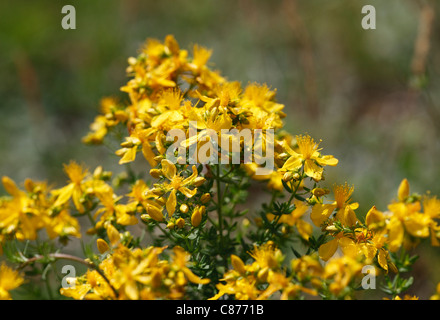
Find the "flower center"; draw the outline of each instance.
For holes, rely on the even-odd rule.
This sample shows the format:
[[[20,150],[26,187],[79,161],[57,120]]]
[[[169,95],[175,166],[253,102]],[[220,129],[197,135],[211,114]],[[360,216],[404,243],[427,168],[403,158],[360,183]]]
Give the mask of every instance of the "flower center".
[[[337,185],[335,186],[333,191],[334,191],[335,200],[337,204],[337,207],[340,208],[344,207],[344,206],[349,199],[354,189],[353,187],[349,187],[346,183],[345,185]]]
[[[310,159],[317,149],[319,144],[315,143],[315,141],[310,136],[306,135],[307,136],[298,136],[296,137],[299,150],[299,152],[303,155],[304,159]]]

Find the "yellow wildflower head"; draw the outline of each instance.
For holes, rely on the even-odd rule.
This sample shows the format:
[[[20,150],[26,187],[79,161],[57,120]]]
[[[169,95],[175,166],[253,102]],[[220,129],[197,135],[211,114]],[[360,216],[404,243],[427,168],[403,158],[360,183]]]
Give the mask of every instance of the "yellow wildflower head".
[[[206,65],[206,64],[210,58],[213,51],[196,44],[193,48],[193,64],[199,67]]]
[[[246,88],[244,92],[244,99],[247,100],[252,101],[256,106],[261,107],[265,102],[270,100],[274,97],[275,93],[275,91],[271,91],[266,84],[261,85],[254,83],[253,84],[249,84]]]
[[[83,169],[83,167],[74,161],[70,161],[69,165],[64,165],[64,170],[65,172],[68,176],[71,181],[75,184],[80,184],[88,172],[87,170]]]
[[[343,184],[345,185],[335,185],[333,189],[336,204],[338,208],[342,208],[349,201],[354,190],[354,188],[352,185],[351,187],[346,184],[348,183]]]
[[[276,269],[280,264],[283,259],[282,254],[280,250],[276,248],[275,244],[271,241],[270,241],[258,247],[254,245],[254,250],[250,254],[252,258],[254,258],[256,264],[259,268],[263,268],[267,267],[271,269]]]
[[[24,281],[24,280],[17,271],[13,270],[3,263],[0,267],[0,300],[10,300],[11,298],[9,291],[10,291],[20,286]]]
[[[302,154],[304,159],[310,159],[317,150],[318,152],[319,143],[316,143],[313,138],[308,135],[297,135],[296,138],[299,150],[299,153]]]
[[[169,109],[173,110],[177,110],[180,108],[183,97],[182,92],[178,89],[169,89],[163,91],[160,98],[160,105],[166,106]]]

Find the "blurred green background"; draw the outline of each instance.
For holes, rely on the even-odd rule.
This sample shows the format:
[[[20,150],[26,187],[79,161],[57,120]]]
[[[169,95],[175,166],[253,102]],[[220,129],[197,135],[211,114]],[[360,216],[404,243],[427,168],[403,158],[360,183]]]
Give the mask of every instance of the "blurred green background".
[[[74,159],[92,169],[101,163],[105,169],[120,171],[117,158],[104,147],[84,146],[81,141],[98,110],[99,100],[105,96],[127,97],[118,90],[128,79],[125,72],[127,57],[135,55],[147,37],[163,39],[167,34],[174,34],[182,48],[191,49],[193,44],[198,43],[214,50],[211,64],[230,80],[266,83],[278,91],[277,100],[286,105],[286,129],[293,134],[308,133],[322,142],[325,154],[332,154],[340,160],[338,167],[327,169],[326,181],[355,184],[354,200],[360,202],[359,214],[365,213],[374,203],[383,211],[395,194],[402,178],[408,178],[413,191],[423,193],[427,190],[440,196],[440,185],[437,180],[440,174],[440,105],[439,2],[408,0],[367,1],[339,0],[283,0],[268,1],[246,0],[160,0],[97,0],[92,1],[8,0],[0,2],[0,175],[6,175],[21,183],[26,177],[49,181],[59,186],[65,181],[62,164]],[[418,249],[428,251],[417,263],[419,282],[413,289],[421,298],[430,297],[439,278],[439,250],[427,247]],[[375,5],[377,15],[376,30],[365,30],[361,28],[362,8],[366,4]],[[76,30],[63,30],[61,8],[68,3],[76,8]]]

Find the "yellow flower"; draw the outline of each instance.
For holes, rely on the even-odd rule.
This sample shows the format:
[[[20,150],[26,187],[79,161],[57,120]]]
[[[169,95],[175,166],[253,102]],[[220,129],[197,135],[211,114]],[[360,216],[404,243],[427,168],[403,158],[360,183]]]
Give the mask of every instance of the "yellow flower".
[[[339,161],[331,155],[321,156],[318,142],[317,144],[309,135],[301,136],[302,135],[296,137],[298,148],[298,152],[296,152],[286,145],[285,144],[286,150],[290,155],[288,159],[284,164],[280,171],[284,172],[289,171],[298,171],[304,164],[304,173],[318,182],[322,179],[323,170],[323,166],[329,165],[332,166],[336,166]]]
[[[57,196],[57,200],[52,206],[57,207],[61,206],[65,203],[71,198],[77,210],[81,213],[85,211],[84,207],[80,200],[83,193],[83,189],[81,185],[83,180],[89,172],[84,169],[74,161],[71,161],[68,165],[64,165],[64,170],[70,179],[70,183],[64,187],[60,189],[52,191]]]
[[[95,220],[102,213],[100,220],[95,227],[100,228],[104,222],[115,218],[117,223],[123,225],[134,225],[138,223],[137,219],[134,215],[129,213],[127,205],[117,203],[121,197],[117,197],[113,192],[111,189],[104,192],[97,194],[101,204],[103,207],[97,210],[94,216]]]
[[[354,211],[359,207],[359,203],[350,203],[350,199],[354,189],[346,184],[344,185],[336,185],[333,189],[335,200],[333,203],[328,204],[324,204],[318,203],[314,205],[312,209],[311,218],[313,222],[317,227],[321,226],[323,222],[327,220],[334,211],[337,210],[336,217],[343,225],[347,226],[351,226],[355,225],[358,220]]]
[[[28,197],[26,193],[18,188],[14,181],[8,177],[2,177],[2,183],[6,190],[13,198],[0,204],[0,228],[4,235],[15,235],[18,240],[26,240],[24,239],[35,240],[37,237],[37,231],[44,226],[44,222],[42,218],[42,209],[47,207],[40,208],[35,202],[35,201]]]
[[[200,72],[200,69],[204,68],[206,65],[212,54],[212,50],[210,50],[204,47],[195,44],[193,48],[193,58],[192,63],[188,64],[188,67],[195,72]]]
[[[176,128],[178,123],[184,120],[183,113],[183,109],[181,105],[183,98],[183,94],[177,89],[170,89],[162,92],[159,102],[156,107],[159,114],[152,119],[151,124],[152,128],[159,128],[168,131],[171,129]]]
[[[6,264],[2,263],[0,266],[0,300],[11,300],[10,291],[15,289],[21,285],[25,281],[18,272],[8,267]]]
[[[192,173],[189,177],[185,178],[177,174],[177,170],[175,165],[170,161],[164,158],[161,163],[162,167],[162,171],[164,175],[170,182],[162,184],[160,188],[166,192],[171,191],[166,203],[166,207],[168,212],[168,217],[171,217],[175,211],[176,206],[177,202],[176,192],[178,191],[185,195],[186,197],[190,198],[194,196],[197,192],[197,187],[191,190],[186,186],[191,186],[194,182],[198,175],[197,169],[195,165],[192,166]]]
[[[339,258],[332,259],[325,265],[323,275],[324,279],[330,280],[329,290],[335,295],[339,295],[344,288],[346,288],[355,277],[361,274],[361,272],[363,265],[354,258],[346,255]]]
[[[154,141],[157,130],[153,128],[143,129],[139,127],[135,127],[130,136],[125,138],[126,141],[121,144],[121,149],[116,150],[116,155],[121,156],[119,164],[129,163],[135,160],[138,148],[140,146],[145,159],[148,161],[151,167],[155,167],[157,164],[154,159],[155,155],[151,148],[150,141]]]
[[[281,251],[278,249],[272,241],[270,241],[260,246],[254,245],[253,250],[248,254],[256,261],[252,265],[253,268],[258,270],[266,268],[266,267],[270,269],[275,270],[280,267],[281,263],[284,258]]]

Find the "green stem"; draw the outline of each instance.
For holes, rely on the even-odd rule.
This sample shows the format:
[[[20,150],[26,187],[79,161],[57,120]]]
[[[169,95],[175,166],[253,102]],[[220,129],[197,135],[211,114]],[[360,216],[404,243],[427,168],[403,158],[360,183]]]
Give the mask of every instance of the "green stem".
[[[220,169],[220,164],[218,164],[216,168],[216,176],[217,198],[217,202],[218,226],[220,242],[220,251],[223,255],[224,246],[223,231],[223,226],[222,205],[222,201],[223,199],[221,193]],[[227,259],[223,256],[223,260],[225,268],[227,268]]]

